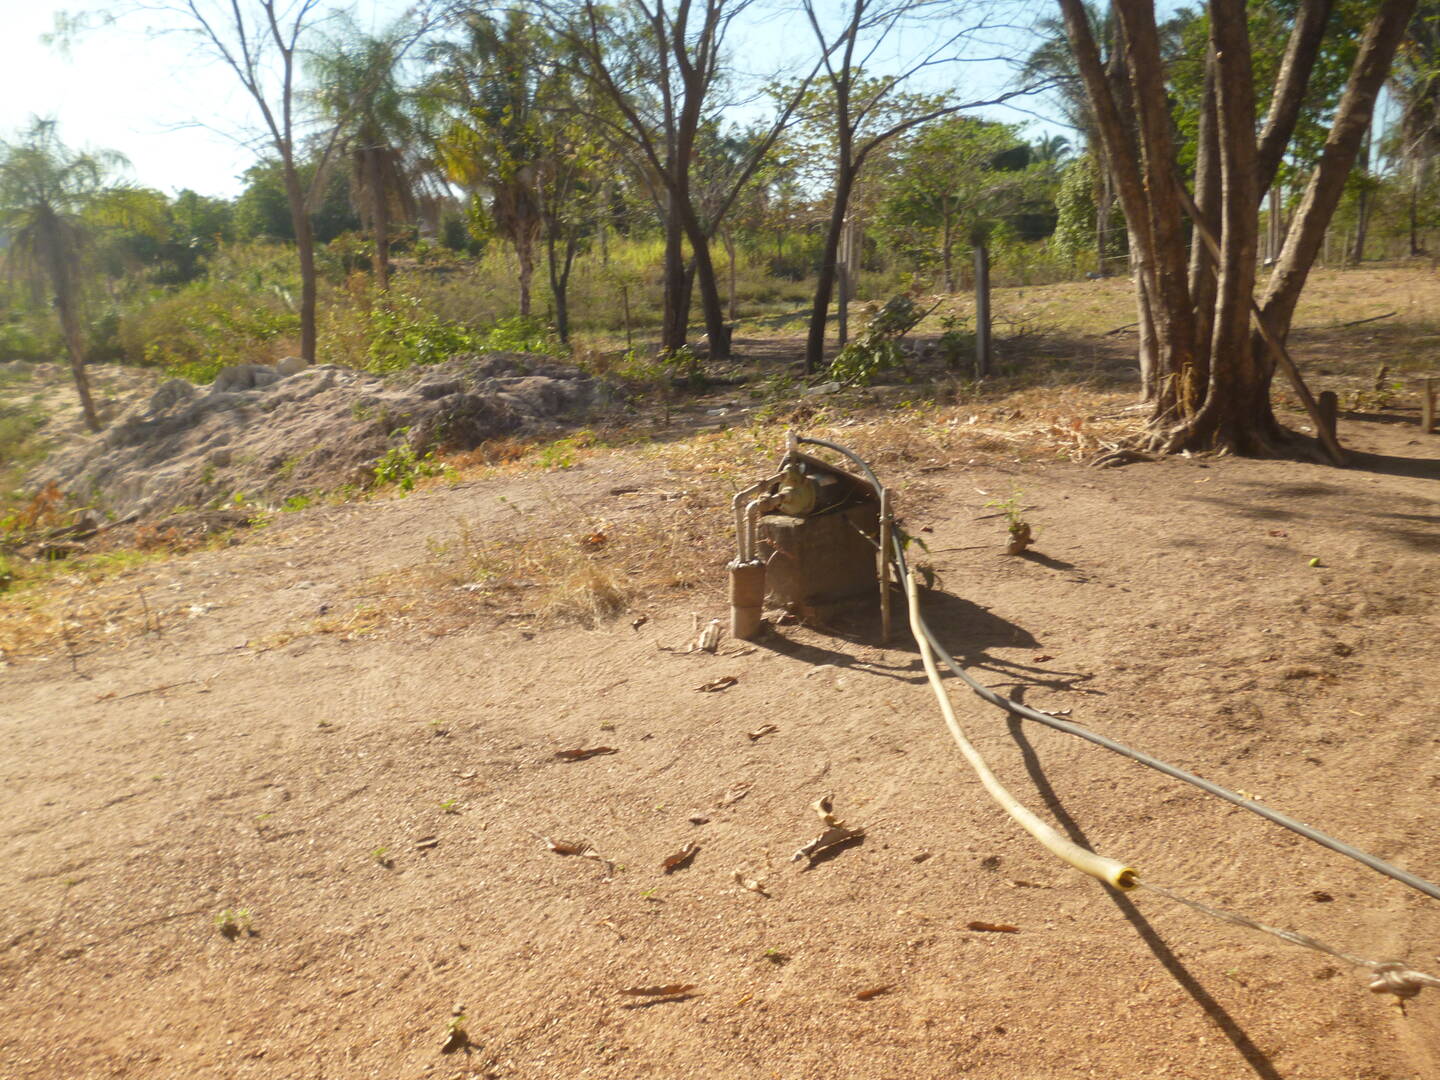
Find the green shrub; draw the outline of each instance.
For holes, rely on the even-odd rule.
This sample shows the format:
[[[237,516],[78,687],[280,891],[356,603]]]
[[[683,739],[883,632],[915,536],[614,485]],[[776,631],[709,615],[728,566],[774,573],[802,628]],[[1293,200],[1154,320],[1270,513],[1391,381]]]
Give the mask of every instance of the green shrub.
[[[514,316],[497,321],[489,330],[475,336],[473,349],[479,351],[515,352],[562,356],[569,351],[560,341],[553,328],[533,317]]]
[[[368,318],[369,343],[367,369],[379,373],[398,371],[414,366],[440,363],[454,355],[477,350],[477,336],[457,323],[446,320],[427,310],[415,296],[392,293],[385,304],[370,311]]]
[[[373,467],[373,473],[377,486],[395,485],[403,492],[407,493],[413,490],[417,481],[422,478],[445,475],[446,466],[434,460],[433,451],[419,456],[408,443],[389,448]],[[403,430],[395,434],[403,434]]]

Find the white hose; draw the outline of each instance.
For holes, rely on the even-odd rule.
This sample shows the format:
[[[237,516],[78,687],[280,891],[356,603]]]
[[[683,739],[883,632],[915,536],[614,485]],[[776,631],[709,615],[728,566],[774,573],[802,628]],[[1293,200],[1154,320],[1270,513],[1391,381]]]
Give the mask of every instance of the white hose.
[[[954,740],[990,795],[1029,833],[1056,856],[1085,873],[1120,889],[1134,889],[1137,876],[1135,871],[1124,863],[1081,848],[1019,803],[999,782],[967,737],[957,720],[948,694],[943,685],[928,638],[919,623],[918,589],[913,569],[906,577],[906,591],[912,632],[917,642],[929,681]]]

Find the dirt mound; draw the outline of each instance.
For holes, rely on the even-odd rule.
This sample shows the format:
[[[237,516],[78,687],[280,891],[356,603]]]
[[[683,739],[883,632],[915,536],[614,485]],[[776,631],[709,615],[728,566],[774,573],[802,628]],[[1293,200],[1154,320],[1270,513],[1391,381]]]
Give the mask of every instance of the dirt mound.
[[[174,378],[95,437],[54,455],[28,478],[38,488],[53,481],[68,494],[117,515],[146,517],[180,507],[213,506],[235,498],[274,503],[299,494],[372,479],[374,463],[393,448],[421,455],[435,449],[470,449],[491,438],[523,431],[538,431],[562,418],[580,416],[607,396],[607,388],[575,368],[522,354],[499,353],[456,357],[447,363],[386,378],[334,365],[305,367],[288,374],[285,366],[244,365],[224,369],[207,388]]]

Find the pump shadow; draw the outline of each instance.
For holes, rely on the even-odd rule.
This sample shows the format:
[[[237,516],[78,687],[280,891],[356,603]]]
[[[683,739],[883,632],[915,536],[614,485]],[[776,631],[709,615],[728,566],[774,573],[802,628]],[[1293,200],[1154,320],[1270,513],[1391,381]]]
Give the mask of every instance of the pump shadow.
[[[915,641],[910,631],[905,594],[897,588],[892,593],[892,631],[888,643],[883,643],[878,605],[859,604],[833,608],[812,620],[802,620],[797,627],[806,637],[819,637],[837,643],[834,649],[825,641],[799,640],[784,627],[771,626],[752,644],[806,663],[846,667],[911,683],[926,682]],[[1016,687],[1035,686],[1053,690],[1096,694],[1077,685],[1094,677],[1092,673],[1057,671],[990,655],[991,648],[1039,649],[1040,644],[1027,630],[967,600],[938,590],[923,590],[920,608],[940,644],[964,666],[978,668],[1011,678]],[[901,664],[861,663],[844,645],[916,654],[914,659]]]
[[[1187,968],[1124,891],[1102,882],[1102,886],[1112,901],[1162,966],[1202,1009],[1206,1015],[1224,1034],[1260,1080],[1282,1080],[1281,1075],[1267,1056],[1240,1025]],[[1066,810],[1048,779],[1033,745],[1025,734],[1021,719],[1011,714],[1008,718],[1009,731],[1021,753],[1026,770],[1043,802],[1071,840],[1087,850],[1094,850],[1083,829]],[[1018,690],[1014,696],[1018,701],[1024,694]]]

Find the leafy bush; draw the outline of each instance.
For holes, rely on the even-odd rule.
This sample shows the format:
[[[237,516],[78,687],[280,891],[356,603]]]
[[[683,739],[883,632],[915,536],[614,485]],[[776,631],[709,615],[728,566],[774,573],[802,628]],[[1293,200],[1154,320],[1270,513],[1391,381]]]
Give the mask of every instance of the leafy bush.
[[[37,361],[60,360],[64,355],[64,345],[57,328],[45,326],[39,319],[26,319],[15,313],[0,321],[0,361],[11,360],[33,360]]]
[[[413,366],[439,363],[457,354],[478,349],[477,336],[459,324],[446,320],[424,308],[415,296],[392,293],[384,304],[370,311],[367,320],[370,336],[367,369],[379,373],[399,371]]]
[[[829,372],[831,378],[846,384],[867,384],[884,371],[903,366],[905,354],[899,340],[925,316],[909,295],[901,294],[893,297],[874,315],[863,333],[839,352],[830,365]]]
[[[474,337],[474,348],[478,351],[520,352],[556,356],[566,355],[568,348],[560,341],[553,328],[533,317],[514,316],[497,321],[490,329]]]
[[[373,466],[373,475],[378,486],[395,485],[403,492],[407,493],[413,490],[417,481],[422,478],[445,475],[446,466],[434,460],[433,451],[419,456],[408,443],[389,448]]]

